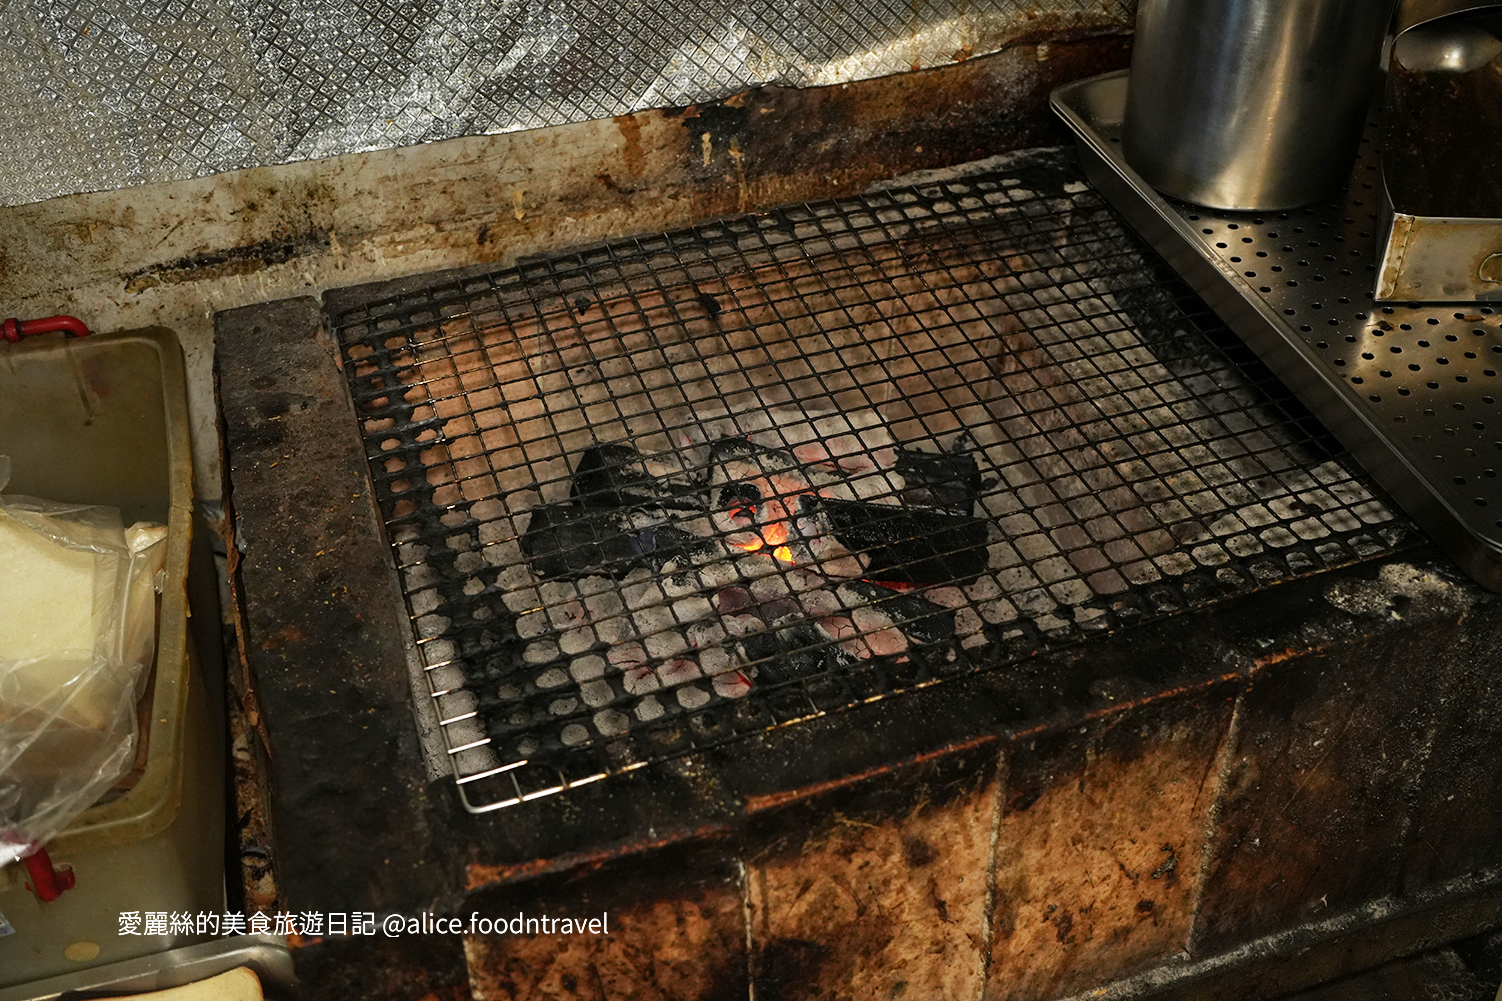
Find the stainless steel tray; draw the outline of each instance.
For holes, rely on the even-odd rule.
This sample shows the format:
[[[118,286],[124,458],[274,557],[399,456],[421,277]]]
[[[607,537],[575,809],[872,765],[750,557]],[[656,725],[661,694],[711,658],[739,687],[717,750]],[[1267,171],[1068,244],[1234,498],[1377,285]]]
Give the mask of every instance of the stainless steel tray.
[[[1248,213],[1220,212],[1165,199],[1138,177],[1122,158],[1119,139],[1126,98],[1126,70],[1072,83],[1053,92],[1051,105],[1075,133],[1086,174],[1102,193],[1368,469],[1383,487],[1483,586],[1502,592],[1502,411],[1502,316],[1494,307],[1375,303],[1377,239],[1381,196],[1375,121],[1369,124],[1345,199],[1286,212]]]

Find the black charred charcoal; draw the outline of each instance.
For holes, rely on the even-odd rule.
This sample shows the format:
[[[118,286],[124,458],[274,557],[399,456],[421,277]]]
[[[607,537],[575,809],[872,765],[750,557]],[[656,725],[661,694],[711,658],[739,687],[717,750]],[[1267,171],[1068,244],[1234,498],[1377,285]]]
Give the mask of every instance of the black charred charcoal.
[[[724,486],[720,491],[718,497],[718,509],[725,511],[732,511],[738,508],[748,508],[753,511],[761,505],[763,498],[759,489],[753,483],[738,481]]]
[[[521,547],[534,571],[543,579],[570,579],[601,572],[614,577],[622,576],[641,563],[642,545],[637,533],[629,531],[622,517],[613,510],[597,510],[569,503],[537,507],[531,513],[531,519],[520,541]]]
[[[651,475],[641,454],[629,446],[618,444],[597,444],[585,449],[580,455],[572,477],[570,499],[575,503],[592,508],[614,508],[653,506],[678,510],[700,509],[703,505],[699,485]]]
[[[989,555],[987,523],[982,519],[931,508],[913,508],[822,498],[818,506],[837,541],[853,552],[864,552],[869,561],[865,576],[871,579],[927,585],[970,582],[986,569]]]
[[[745,660],[758,668],[758,677],[766,670],[771,670],[771,665],[781,652],[776,637],[775,631],[763,631],[749,633],[739,641]]]
[[[979,467],[974,458],[967,454],[934,453],[898,448],[895,468],[903,478],[905,485],[901,498],[905,504],[922,507],[941,508],[961,514],[973,513],[981,490],[981,477]]]
[[[921,644],[934,644],[947,642],[953,638],[955,627],[955,611],[917,595],[894,590],[869,581],[857,580],[847,582],[841,586],[849,588],[892,621],[895,626],[911,639]]]
[[[714,540],[700,537],[669,524],[664,524],[638,529],[632,537],[645,562],[660,571],[669,561],[685,559],[697,554],[705,554],[713,551],[716,544]]]
[[[571,487],[571,500],[588,507],[623,507],[650,502],[658,496],[654,479],[646,472],[640,454],[632,447],[616,444],[597,444],[584,450],[574,470]]]
[[[812,623],[803,620],[782,627],[749,634],[740,640],[742,651],[747,661],[756,666],[758,682],[771,684],[824,671],[831,666],[832,647],[828,639],[818,632]]]
[[[619,578],[637,566],[646,565],[659,569],[669,561],[689,556],[714,543],[666,523],[641,523],[640,518],[620,510],[590,508],[569,502],[535,508],[520,545],[535,573],[545,579],[571,579],[592,574],[604,574]]]

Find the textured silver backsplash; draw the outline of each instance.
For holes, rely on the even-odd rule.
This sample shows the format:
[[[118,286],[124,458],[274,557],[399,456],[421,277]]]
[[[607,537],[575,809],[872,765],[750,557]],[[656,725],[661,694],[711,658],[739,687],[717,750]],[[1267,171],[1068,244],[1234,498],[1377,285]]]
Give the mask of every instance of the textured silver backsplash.
[[[0,0],[0,133],[7,139],[6,166],[0,173],[0,205],[21,204],[54,196],[457,137],[514,131],[720,98],[756,84],[815,85],[845,82],[940,65],[995,50],[1033,27],[1059,33],[1130,27],[1136,0],[852,0],[844,2],[765,0],[423,0],[9,0]]]

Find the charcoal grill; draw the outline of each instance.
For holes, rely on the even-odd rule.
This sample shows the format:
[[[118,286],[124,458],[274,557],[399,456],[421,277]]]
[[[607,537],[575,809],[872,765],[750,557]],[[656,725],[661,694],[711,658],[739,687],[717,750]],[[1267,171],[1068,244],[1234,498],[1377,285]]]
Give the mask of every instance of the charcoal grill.
[[[1351,462],[1190,291],[1128,231],[1064,153],[1038,151],[965,173],[553,255],[477,276],[440,280],[332,314],[401,591],[464,806],[472,812],[492,811],[709,747],[1036,656],[1327,568],[1394,551],[1414,535]]]

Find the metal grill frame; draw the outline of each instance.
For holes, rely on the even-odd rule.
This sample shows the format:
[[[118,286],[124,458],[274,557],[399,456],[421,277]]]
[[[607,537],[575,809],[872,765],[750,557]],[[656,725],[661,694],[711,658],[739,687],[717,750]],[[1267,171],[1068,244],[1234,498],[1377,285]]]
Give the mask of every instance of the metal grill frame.
[[[1413,536],[1315,422],[1177,277],[1140,244],[1082,177],[1071,155],[1043,150],[992,171],[723,220],[542,258],[472,278],[437,280],[421,289],[342,311],[330,318],[338,336],[395,565],[420,650],[441,641],[455,646],[453,656],[424,659],[464,806],[473,813],[499,809],[686,754],[984,670],[995,669],[1310,573],[1393,552]],[[480,537],[471,499],[435,504],[421,456],[450,435],[455,420],[406,397],[419,350],[570,310],[582,294],[597,303],[659,295],[668,308],[660,323],[644,315],[647,353],[668,344],[693,344],[712,316],[685,291],[712,276],[721,280],[830,258],[852,233],[858,239],[845,253],[881,251],[922,279],[914,254],[1027,248],[1034,269],[1008,272],[1016,281],[992,292],[1046,321],[1029,329],[1052,366],[1077,355],[1078,338],[1049,312],[1065,304],[1108,345],[1083,357],[1118,364],[1135,352],[1159,381],[1136,380],[1165,410],[1200,407],[1196,432],[1135,453],[1133,461],[1154,478],[1194,449],[1210,468],[1235,451],[1267,464],[1268,487],[1288,503],[1275,525],[1309,525],[1312,538],[1239,556],[1190,532],[1157,558],[1158,579],[1077,604],[1099,613],[1072,619],[1043,615],[987,625],[982,645],[909,650],[905,663],[878,656],[691,709],[684,706],[560,752],[490,757],[492,734],[455,736],[509,706],[474,694],[497,681],[475,662],[511,654],[515,673],[523,673],[522,642],[493,572],[477,596],[461,593],[474,574],[452,568],[465,550],[444,544],[457,536]],[[1320,522],[1321,511],[1299,509],[1312,481],[1292,457],[1323,472],[1314,490],[1345,489],[1364,513],[1340,531]],[[1105,411],[1110,396],[1085,401],[1099,420],[1072,419],[1010,443],[1026,456],[1059,434],[1098,444],[1092,434],[1125,416]],[[1244,482],[1222,483],[1162,499],[1184,513],[1166,526],[1198,524],[1203,513],[1182,504],[1196,495],[1246,493]],[[1222,395],[1234,405],[1218,412],[1185,395],[1191,384]],[[490,609],[461,626],[456,613],[434,632],[435,608],[454,611]],[[1059,505],[1086,501],[1091,489],[1057,492]],[[953,304],[940,308],[957,328],[976,320],[956,316]],[[1172,426],[1144,423],[1143,440]],[[549,697],[524,691],[511,707]],[[1027,574],[1047,561],[1023,557]],[[998,494],[1018,488],[1002,474]],[[954,265],[942,270],[964,288]],[[413,543],[427,547],[414,564]],[[1257,434],[1268,443],[1247,448]]]

